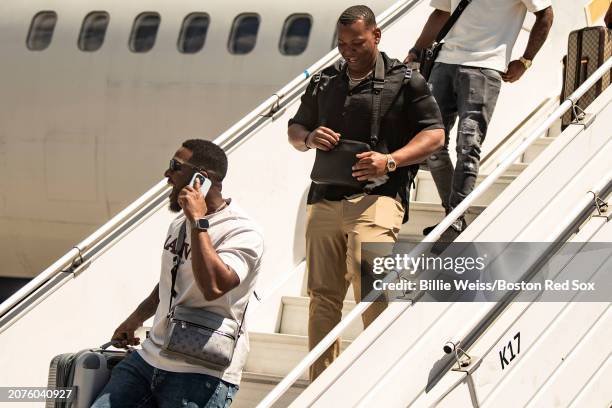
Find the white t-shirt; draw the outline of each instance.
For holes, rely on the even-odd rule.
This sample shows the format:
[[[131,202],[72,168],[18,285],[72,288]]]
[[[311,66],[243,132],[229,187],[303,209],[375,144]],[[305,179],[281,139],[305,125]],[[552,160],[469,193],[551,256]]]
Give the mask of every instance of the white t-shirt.
[[[207,309],[240,322],[247,302],[254,289],[256,279],[260,270],[264,246],[261,230],[233,201],[223,209],[208,216],[210,226],[208,233],[218,255],[240,277],[240,284],[229,292],[219,298],[212,301],[206,300],[194,280],[191,261],[190,226],[188,221],[183,255],[184,263],[179,267],[175,287],[177,295],[172,303],[191,307]],[[159,293],[160,300],[154,319],[149,338],[145,340],[139,353],[145,361],[156,368],[172,372],[209,374],[233,384],[239,384],[249,349],[247,328],[247,323],[243,324],[231,364],[225,371],[219,371],[195,365],[182,361],[161,356],[160,352],[166,333],[171,283],[171,272],[178,234],[185,217],[182,213],[171,223],[163,248]]]
[[[527,11],[536,12],[551,6],[551,0],[473,0],[462,13],[458,20],[444,40],[444,44],[436,61],[444,63],[487,68],[505,72],[510,61],[513,48],[525,18]],[[431,6],[442,11],[450,12],[454,11],[461,0],[431,0]]]

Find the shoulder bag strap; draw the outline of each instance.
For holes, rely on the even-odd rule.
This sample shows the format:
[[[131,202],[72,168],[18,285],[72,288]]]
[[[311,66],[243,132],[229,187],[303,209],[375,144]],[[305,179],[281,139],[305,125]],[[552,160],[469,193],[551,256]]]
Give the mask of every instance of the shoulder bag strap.
[[[241,331],[246,315],[247,310],[250,300],[247,300],[247,302],[243,311],[243,316],[242,314],[241,320],[239,325],[237,334],[236,339],[241,335]]]
[[[453,12],[449,18],[436,37],[435,42],[440,43],[446,36],[452,28],[459,18],[465,9],[473,0],[462,0],[457,7]]]
[[[381,118],[381,102],[385,85],[385,71],[384,60],[380,51],[378,54],[374,72],[372,98],[371,127],[370,131],[371,147],[374,148],[380,141],[379,135]]]
[[[173,259],[173,266],[171,270],[172,280],[170,293],[169,306],[169,314],[172,309],[172,303],[173,299],[177,294],[175,290],[175,286],[179,267],[181,263],[182,254],[184,249],[185,244],[186,232],[186,219],[182,224],[180,228],[177,240],[176,247],[176,253]]]

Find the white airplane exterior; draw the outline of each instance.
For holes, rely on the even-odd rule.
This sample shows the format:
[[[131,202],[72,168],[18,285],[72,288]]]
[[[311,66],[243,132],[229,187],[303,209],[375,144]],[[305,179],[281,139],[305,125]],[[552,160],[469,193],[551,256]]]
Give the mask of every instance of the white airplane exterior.
[[[0,59],[3,65],[0,80],[0,238],[0,278],[6,286],[15,278],[32,278],[145,191],[161,177],[169,155],[181,141],[190,138],[214,138],[318,59],[333,47],[336,18],[343,10],[354,3],[347,0],[336,1],[282,2],[263,0],[258,2],[181,0],[171,2],[156,0],[123,2],[115,0],[78,1],[72,0],[41,0],[25,2],[11,0],[0,3]],[[392,4],[391,0],[365,1],[378,14]],[[279,143],[284,143],[284,135],[279,135]]]

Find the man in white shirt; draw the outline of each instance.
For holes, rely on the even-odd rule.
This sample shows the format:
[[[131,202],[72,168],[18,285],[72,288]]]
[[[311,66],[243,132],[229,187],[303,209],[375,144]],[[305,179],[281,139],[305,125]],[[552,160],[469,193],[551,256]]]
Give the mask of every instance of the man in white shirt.
[[[445,127],[445,146],[428,158],[427,162],[447,214],[454,208],[473,190],[479,170],[480,148],[485,138],[488,126],[496,104],[502,81],[513,82],[518,81],[528,68],[545,41],[553,21],[552,0],[473,0],[465,9],[446,37],[429,79],[433,94],[440,108]],[[420,36],[406,58],[404,62],[418,61],[422,50],[432,44],[441,29],[459,4],[461,0],[431,0],[431,6],[435,8],[425,25]],[[534,13],[536,20],[531,30],[528,43],[522,57],[511,61],[512,50],[524,21],[527,11]],[[452,164],[448,153],[449,133],[458,117],[458,123],[456,168]],[[442,241],[451,242],[466,228],[465,219],[461,216],[442,236]],[[435,226],[423,229],[426,236]]]
[[[238,388],[248,351],[248,334],[242,324],[231,363],[225,370],[217,370],[163,355],[160,351],[166,337],[170,304],[205,309],[241,323],[260,268],[263,251],[263,238],[259,228],[232,200],[222,198],[222,182],[227,172],[227,158],[222,149],[210,141],[188,139],[174,155],[165,174],[173,188],[170,197],[170,210],[181,213],[170,225],[163,247],[160,281],[149,296],[116,330],[111,339],[120,347],[139,344],[134,332],[145,320],[155,315],[149,338],[143,342],[142,349],[132,353],[113,369],[111,379],[94,404],[94,408],[141,407],[227,407],[231,403]],[[204,198],[198,182],[193,187],[188,184],[196,171],[212,181],[212,185]],[[173,260],[177,256],[183,259],[176,274],[175,295],[171,297]],[[177,244],[180,228],[186,221],[186,231],[184,245]]]

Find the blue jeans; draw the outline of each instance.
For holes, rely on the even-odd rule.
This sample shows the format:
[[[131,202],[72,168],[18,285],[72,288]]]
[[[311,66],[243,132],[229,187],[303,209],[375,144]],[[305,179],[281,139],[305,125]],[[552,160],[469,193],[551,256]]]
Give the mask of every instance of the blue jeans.
[[[490,120],[495,107],[501,86],[501,77],[500,72],[490,69],[471,67],[452,64],[435,63],[430,78],[432,93],[440,108],[445,128],[445,144],[440,150],[429,157],[427,163],[435,183],[443,205],[447,213],[457,206],[474,188],[479,169],[481,146],[485,138]],[[456,145],[457,161],[454,169],[449,156],[448,146],[450,138],[450,132],[458,118],[457,147]]]
[[[173,408],[183,407],[190,408],[225,408],[230,406],[239,387],[209,375],[192,373],[174,373],[155,368],[144,361],[136,352],[132,352],[114,368],[109,382],[102,391],[91,408],[142,408],[146,407]]]

